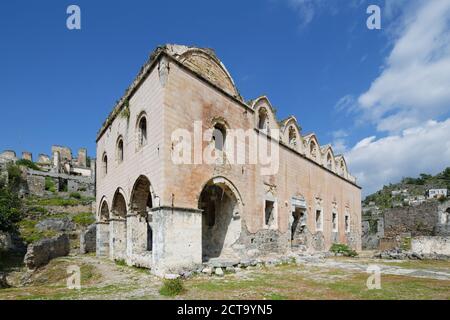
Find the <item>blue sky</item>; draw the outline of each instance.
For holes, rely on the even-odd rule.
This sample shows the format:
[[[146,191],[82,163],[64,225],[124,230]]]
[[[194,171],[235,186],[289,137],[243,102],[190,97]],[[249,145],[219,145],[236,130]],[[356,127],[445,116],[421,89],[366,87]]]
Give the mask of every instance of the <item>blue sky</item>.
[[[91,156],[95,156],[95,135],[101,124],[154,48],[159,44],[174,43],[213,48],[229,70],[244,98],[249,100],[265,93],[276,108],[279,119],[296,115],[304,134],[315,131],[321,144],[331,143],[347,156],[350,169],[358,178],[367,193],[391,181],[422,172],[436,173],[450,164],[450,124],[448,120],[450,108],[449,74],[445,75],[449,55],[449,8],[448,1],[365,0],[302,0],[204,1],[64,1],[18,1],[0,3],[0,83],[1,103],[0,150],[31,151],[36,158],[39,153],[50,153],[51,144],[67,145],[75,151],[84,145]],[[368,4],[378,4],[382,9],[382,30],[369,30],[366,26]],[[67,30],[66,25],[66,9],[71,3],[81,7],[81,30]],[[411,144],[416,149],[416,135],[421,137],[427,156],[404,149]],[[428,83],[432,87],[420,96],[423,86]]]

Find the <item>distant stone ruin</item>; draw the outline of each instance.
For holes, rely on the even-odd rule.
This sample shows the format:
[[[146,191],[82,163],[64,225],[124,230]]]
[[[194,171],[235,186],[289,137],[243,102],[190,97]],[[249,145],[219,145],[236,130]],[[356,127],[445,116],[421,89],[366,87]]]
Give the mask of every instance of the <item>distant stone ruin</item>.
[[[48,192],[78,192],[83,195],[93,197],[95,196],[95,159],[90,159],[87,155],[87,149],[83,148],[78,150],[78,154],[76,158],[72,157],[72,152],[70,148],[62,146],[53,145],[51,149],[52,155],[51,157],[45,154],[39,154],[37,162],[33,162],[33,157],[32,153],[26,151],[22,152],[22,160],[27,160],[35,164],[34,168],[24,165],[21,166],[24,183],[20,190],[20,194],[24,196],[34,195],[39,196],[43,196]],[[9,163],[16,163],[20,160],[14,151],[7,150],[0,153],[0,179],[8,181],[7,167]],[[50,184],[52,190],[48,190]]]

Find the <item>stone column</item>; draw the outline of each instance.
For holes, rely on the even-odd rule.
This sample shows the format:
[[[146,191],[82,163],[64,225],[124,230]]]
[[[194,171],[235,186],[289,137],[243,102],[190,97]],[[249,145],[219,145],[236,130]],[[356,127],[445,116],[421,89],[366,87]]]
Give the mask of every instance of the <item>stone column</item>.
[[[107,222],[97,222],[97,229],[96,234],[97,232],[96,245],[96,255],[100,257],[110,257],[110,224]]]
[[[167,273],[177,272],[184,268],[194,267],[202,263],[202,211],[198,209],[166,207],[152,208],[153,222],[153,267],[152,272],[161,276]]]
[[[126,261],[127,255],[127,232],[126,219],[122,218],[114,218],[110,220],[110,245],[111,259],[116,260],[122,259]]]

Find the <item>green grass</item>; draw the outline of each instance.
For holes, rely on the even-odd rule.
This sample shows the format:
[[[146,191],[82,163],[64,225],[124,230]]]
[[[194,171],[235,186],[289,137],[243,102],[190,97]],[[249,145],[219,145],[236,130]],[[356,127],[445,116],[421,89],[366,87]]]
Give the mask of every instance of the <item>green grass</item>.
[[[278,293],[270,293],[266,295],[265,298],[269,300],[287,300],[288,298],[288,297]]]
[[[162,286],[159,291],[159,292],[162,296],[173,297],[182,294],[186,291],[182,280],[178,278],[179,279],[165,279]]]
[[[118,260],[114,260],[115,264],[118,266],[127,266],[127,264],[125,260],[123,259],[116,259]]]
[[[71,192],[69,196],[71,197],[69,198],[82,199],[82,197],[80,193],[78,192]]]
[[[72,221],[79,225],[84,226],[88,226],[94,223],[95,222],[95,218],[93,214],[89,212],[85,212],[87,213],[81,213],[77,214],[72,217]]]
[[[16,160],[16,165],[19,166],[24,166],[34,170],[41,171],[40,167],[38,166],[33,162],[29,160],[25,159],[21,159],[17,161]]]
[[[36,223],[37,225],[38,221],[26,219],[23,220],[18,223],[19,227],[19,230],[21,238],[27,243],[33,243],[45,238],[49,238],[53,237],[57,234],[55,231],[49,230],[41,231],[36,228]]]

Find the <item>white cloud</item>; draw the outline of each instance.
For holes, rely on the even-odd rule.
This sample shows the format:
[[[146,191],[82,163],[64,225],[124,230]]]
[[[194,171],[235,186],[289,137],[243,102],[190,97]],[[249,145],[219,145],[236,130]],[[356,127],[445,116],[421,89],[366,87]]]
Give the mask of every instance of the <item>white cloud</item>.
[[[321,0],[289,0],[289,5],[298,13],[300,20],[300,22],[301,26],[305,26],[311,22],[316,14],[317,6],[320,5]]]
[[[332,132],[333,139],[332,144],[333,150],[335,154],[335,155],[340,154],[341,154],[347,151],[346,137],[347,138],[348,137],[348,133],[346,131],[342,130],[339,130]]]
[[[450,118],[443,122],[429,121],[422,125],[403,130],[400,134],[378,139],[374,136],[366,138],[357,143],[351,150],[346,153],[347,162],[349,163],[352,174],[357,176],[358,182],[363,188],[363,194],[367,195],[379,189],[385,184],[398,181],[405,176],[416,176],[421,173],[428,173],[435,174],[450,165]]]
[[[397,39],[380,76],[373,81],[368,91],[359,96],[358,103],[364,118],[369,120],[376,125],[377,130],[395,133],[411,126],[417,125],[429,119],[448,114],[450,102],[450,1],[431,0],[425,2],[413,13],[406,11],[401,18],[403,31]]]

